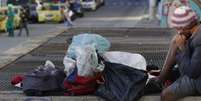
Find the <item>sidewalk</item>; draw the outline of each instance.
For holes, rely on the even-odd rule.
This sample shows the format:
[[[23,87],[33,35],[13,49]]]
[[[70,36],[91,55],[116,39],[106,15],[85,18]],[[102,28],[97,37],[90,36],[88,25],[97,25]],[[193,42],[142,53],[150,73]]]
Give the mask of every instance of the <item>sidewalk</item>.
[[[56,36],[64,31],[66,29],[59,27],[62,25],[58,24],[51,25],[45,24],[32,24],[34,25],[29,25],[30,32],[30,36],[28,37],[27,38],[24,32],[23,32],[21,37],[19,37],[17,36],[18,30],[15,31],[15,37],[9,37],[8,38],[7,33],[0,33],[0,68],[6,65],[20,57],[29,52],[33,49],[37,47],[48,40],[49,39]]]
[[[138,21],[138,24],[137,22],[136,27],[140,27],[151,28],[160,28],[160,22],[157,18],[152,20],[149,20],[149,18],[143,18],[142,20]]]
[[[21,37],[17,36],[17,35],[19,32],[19,30],[15,30],[15,37],[9,37],[8,38],[7,33],[5,33],[1,32],[0,35],[0,53],[1,53],[22,43],[26,41],[34,38],[38,36],[48,34],[46,33],[56,32],[58,29],[55,28],[55,26],[61,26],[61,24],[50,25],[46,24],[30,24],[32,25],[28,25],[30,31],[30,35],[31,36],[27,37],[24,29],[22,32],[22,33]],[[2,44],[2,43],[6,43],[7,44]]]

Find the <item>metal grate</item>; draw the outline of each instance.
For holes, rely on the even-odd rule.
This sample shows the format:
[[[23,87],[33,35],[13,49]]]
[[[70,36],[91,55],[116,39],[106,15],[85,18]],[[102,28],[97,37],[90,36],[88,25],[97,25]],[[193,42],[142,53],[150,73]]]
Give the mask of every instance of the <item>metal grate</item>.
[[[0,72],[0,89],[1,91],[5,91],[18,90],[10,85],[10,78],[14,75],[18,74],[22,74],[40,65],[44,64],[45,60],[49,60],[53,61],[56,65],[56,66],[64,68],[63,67],[63,58],[65,54],[67,47],[66,39],[70,38],[73,35],[78,34],[82,32],[89,32],[100,33],[104,36],[111,41],[112,45],[111,50],[118,51],[125,51],[129,52],[140,53],[146,58],[147,62],[147,64],[154,64],[160,67],[162,67],[165,57],[166,54],[168,50],[168,43],[172,36],[170,33],[169,29],[131,29],[127,28],[119,29],[100,29],[94,28],[96,29],[79,28],[81,29],[70,29],[70,31],[63,33],[47,42],[26,55],[13,63],[7,66],[3,69]]]
[[[11,85],[10,80],[11,80],[13,76],[17,75],[21,75],[23,74],[15,73],[0,73],[1,78],[0,79],[0,91],[11,91],[22,90]]]

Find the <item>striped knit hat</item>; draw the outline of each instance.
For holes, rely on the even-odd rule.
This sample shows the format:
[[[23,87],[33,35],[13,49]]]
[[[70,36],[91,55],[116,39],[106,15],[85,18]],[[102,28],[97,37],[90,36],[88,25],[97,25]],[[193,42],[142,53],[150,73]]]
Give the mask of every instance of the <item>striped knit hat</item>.
[[[184,27],[188,26],[193,22],[198,20],[198,18],[196,14],[190,7],[186,6],[182,6],[177,8],[176,8],[174,12],[173,11],[173,15],[169,18],[171,19],[170,26],[171,27],[175,28],[180,27]]]

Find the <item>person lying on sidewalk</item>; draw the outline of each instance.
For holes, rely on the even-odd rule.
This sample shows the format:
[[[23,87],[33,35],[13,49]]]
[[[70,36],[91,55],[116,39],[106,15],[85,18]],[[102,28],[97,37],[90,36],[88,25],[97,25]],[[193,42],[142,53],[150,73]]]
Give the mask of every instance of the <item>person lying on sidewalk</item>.
[[[181,6],[181,7],[176,8],[173,14],[170,18],[171,18],[171,22],[170,25],[171,27],[176,29],[177,33],[173,38],[170,44],[170,47],[163,67],[159,77],[157,80],[160,82],[164,83],[171,74],[172,67],[177,64],[179,69],[180,75],[180,77],[174,82],[163,90],[161,94],[161,100],[164,101],[174,101],[180,98],[187,96],[196,95],[200,95],[201,93],[201,26],[198,20],[199,17],[196,14],[190,7],[185,6]]]

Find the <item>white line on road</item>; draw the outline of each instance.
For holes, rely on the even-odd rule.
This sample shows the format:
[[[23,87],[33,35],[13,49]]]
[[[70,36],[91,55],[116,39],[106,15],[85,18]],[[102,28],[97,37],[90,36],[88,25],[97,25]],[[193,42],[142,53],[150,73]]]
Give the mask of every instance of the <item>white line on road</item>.
[[[146,15],[137,16],[129,17],[90,17],[82,19],[84,20],[90,20],[90,21],[94,20],[98,21],[99,20],[100,21],[104,20],[105,21],[109,21],[122,20],[140,20],[144,18],[147,18],[148,17],[147,13]]]

